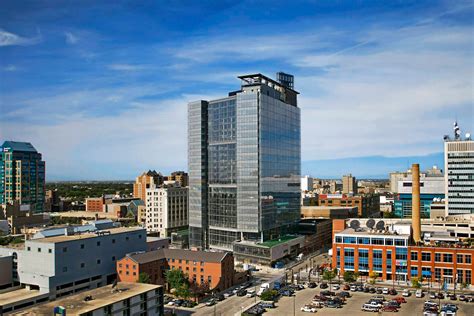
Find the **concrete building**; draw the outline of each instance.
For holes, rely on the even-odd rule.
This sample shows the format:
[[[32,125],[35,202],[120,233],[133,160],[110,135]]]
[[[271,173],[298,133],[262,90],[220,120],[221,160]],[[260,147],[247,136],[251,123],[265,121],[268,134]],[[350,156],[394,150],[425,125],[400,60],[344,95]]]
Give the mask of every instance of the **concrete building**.
[[[395,172],[391,172],[389,175],[390,188],[390,192],[394,194],[398,193],[398,185],[399,181],[408,176],[409,172],[401,172],[397,171]]]
[[[189,178],[188,173],[187,173],[183,171],[174,171],[176,172],[172,172],[171,175],[167,176],[164,177],[164,180],[167,181],[174,181],[178,182],[181,187],[186,187],[188,186]]]
[[[146,191],[146,221],[145,223],[147,232],[155,232],[161,237],[170,237],[171,233],[185,229],[188,227],[188,187],[180,187],[179,183],[175,181],[167,181],[160,187],[153,185]]]
[[[357,217],[358,213],[358,208],[354,206],[354,207],[330,206],[301,206],[301,218],[304,219],[320,218],[335,219],[341,219]]]
[[[430,214],[431,204],[438,199],[442,200],[445,196],[444,191],[444,177],[442,171],[435,166],[434,167],[424,172],[420,173],[420,198],[421,216],[424,218],[429,218]],[[410,169],[406,176],[399,178],[397,193],[394,199],[394,215],[399,218],[407,218],[411,217],[412,203],[412,173]]]
[[[197,251],[178,249],[161,249],[150,252],[129,254],[117,262],[117,271],[119,280],[129,282],[138,282],[140,273],[146,273],[150,278],[151,283],[163,285],[166,283],[165,272],[171,269],[179,269],[188,276],[190,283],[198,285],[206,285],[209,290],[218,291],[222,291],[232,286],[234,277],[234,259],[232,253],[228,252],[219,252]]]
[[[162,174],[154,170],[150,170],[147,172],[145,172],[136,178],[135,182],[133,185],[133,197],[138,198],[145,202],[146,200],[146,190],[150,188],[154,185],[158,186],[162,184],[164,180],[164,178]]]
[[[446,135],[444,145],[445,169],[446,214],[446,215],[467,214],[474,214],[474,141],[470,139],[470,136],[463,140],[457,134],[454,140],[449,139]]]
[[[38,290],[40,294],[47,294],[51,299],[112,283],[116,277],[115,262],[130,252],[145,251],[147,248],[145,228],[116,228],[103,224],[95,226],[91,225],[45,230],[37,234],[22,244],[10,245],[6,247],[0,247],[0,255],[13,256],[14,260],[13,274],[17,276],[17,282],[31,290]]]
[[[300,216],[300,170],[301,160],[300,137],[300,110],[297,106],[297,93],[286,80],[275,81],[261,74],[238,76],[242,83],[239,90],[230,93],[227,97],[210,101],[199,100],[188,104],[188,142],[190,246],[194,248],[232,250],[232,243],[238,240],[256,242],[262,242],[282,236],[294,228]],[[293,77],[279,72],[278,77],[282,78]]]
[[[7,204],[0,207],[0,219],[4,218],[8,222],[9,232],[12,234],[21,234],[23,229],[41,226],[46,225],[50,223],[50,218],[48,214],[44,213],[36,213],[35,205],[20,205],[18,201],[14,201],[13,204]]]
[[[344,175],[342,178],[342,193],[345,194],[357,194],[358,192],[357,187],[357,183],[356,178],[351,175],[353,174],[347,174],[349,175]]]
[[[307,175],[301,178],[301,191],[305,192],[306,191],[312,191],[313,189],[313,178]]]
[[[163,292],[163,287],[154,285],[137,283],[118,283],[115,288],[110,285],[87,291],[83,293],[70,296],[51,302],[45,303],[10,314],[27,316],[46,315],[65,313],[61,315],[91,316],[97,316],[108,315],[112,316],[133,315],[139,315],[160,316],[164,315]],[[91,298],[86,301],[86,297]],[[8,310],[3,311],[8,313]]]
[[[458,229],[463,229],[468,236],[470,232],[470,221],[450,220],[445,221],[435,220],[421,220],[422,241],[418,246],[413,243],[411,220],[385,219],[372,222],[368,219],[349,219],[345,220],[334,220],[333,225],[334,238],[333,243],[333,267],[340,269],[341,276],[345,271],[357,271],[363,276],[368,276],[371,271],[378,272],[380,280],[408,281],[414,276],[435,282],[452,284],[458,275],[457,283],[465,282],[474,286],[472,277],[474,249],[471,243],[462,241],[467,237],[459,237],[453,236]]]
[[[9,141],[5,141],[0,148],[0,205],[11,204],[17,201],[21,204],[33,205],[34,212],[43,212],[45,200],[45,163],[42,159],[42,155],[33,147],[31,143]]]

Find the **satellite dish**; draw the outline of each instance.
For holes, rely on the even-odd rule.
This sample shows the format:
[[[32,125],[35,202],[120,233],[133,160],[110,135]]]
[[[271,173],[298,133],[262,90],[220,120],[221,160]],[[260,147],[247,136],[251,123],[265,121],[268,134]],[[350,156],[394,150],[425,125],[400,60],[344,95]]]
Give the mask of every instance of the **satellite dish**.
[[[375,224],[375,220],[374,219],[370,219],[366,222],[366,226],[370,228],[370,229],[374,229],[373,228]]]
[[[384,221],[378,221],[376,225],[376,229],[379,230],[384,230],[385,226],[385,225]]]
[[[352,220],[350,223],[350,227],[354,229],[355,230],[357,230],[360,226],[360,222],[357,220]]]
[[[466,133],[465,136],[465,137],[468,141],[469,139],[470,141],[471,135],[470,133]]]

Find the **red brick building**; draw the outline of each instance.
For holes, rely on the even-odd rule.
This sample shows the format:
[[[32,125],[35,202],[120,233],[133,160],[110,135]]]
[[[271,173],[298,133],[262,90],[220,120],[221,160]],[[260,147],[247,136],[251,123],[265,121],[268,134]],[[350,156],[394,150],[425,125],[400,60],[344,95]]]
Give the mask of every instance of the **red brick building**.
[[[86,211],[91,212],[103,212],[104,210],[105,199],[102,197],[99,197],[95,198],[86,198]]]
[[[232,286],[234,277],[234,259],[232,253],[226,252],[214,252],[196,251],[177,249],[159,249],[159,250],[143,253],[130,254],[118,261],[117,262],[117,273],[120,282],[137,282],[141,272],[150,275],[150,282],[153,284],[165,285],[165,271],[172,269],[178,269],[187,274],[190,282],[199,285],[206,283],[209,284],[209,289],[222,291]]]

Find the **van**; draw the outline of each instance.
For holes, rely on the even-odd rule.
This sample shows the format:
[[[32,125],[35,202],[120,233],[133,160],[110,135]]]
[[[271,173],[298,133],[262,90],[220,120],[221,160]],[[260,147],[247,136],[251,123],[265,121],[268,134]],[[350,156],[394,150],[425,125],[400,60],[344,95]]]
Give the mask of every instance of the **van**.
[[[251,290],[247,290],[247,292],[246,296],[249,297],[254,297],[256,295],[256,291],[253,289],[249,289]]]
[[[364,304],[361,309],[362,311],[377,312],[379,311],[380,307],[369,304]]]

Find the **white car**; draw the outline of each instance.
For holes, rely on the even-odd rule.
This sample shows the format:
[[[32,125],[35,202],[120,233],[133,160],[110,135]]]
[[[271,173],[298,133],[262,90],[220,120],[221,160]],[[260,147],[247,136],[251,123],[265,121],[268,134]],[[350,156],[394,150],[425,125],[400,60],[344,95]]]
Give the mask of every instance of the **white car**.
[[[336,284],[332,284],[334,285],[331,285],[332,290],[339,290],[340,289],[340,285]]]
[[[411,293],[409,290],[405,289],[404,291],[403,289],[402,296],[404,297],[408,297],[412,294]]]
[[[309,305],[304,305],[306,306],[301,307],[301,311],[306,312],[316,313],[317,312],[317,308],[314,307]]]
[[[226,298],[228,298],[234,294],[233,292],[227,292],[222,295]]]
[[[170,306],[174,306],[175,304],[175,302],[173,301],[171,301],[166,304],[166,305]]]
[[[377,312],[380,310],[380,307],[371,305],[372,304],[364,304],[361,309],[362,311]]]
[[[355,285],[351,285],[353,286],[350,286],[350,291],[354,292],[357,291],[357,287]]]
[[[387,288],[383,288],[382,293],[383,294],[389,294],[389,289]]]
[[[422,298],[423,296],[423,294],[422,289],[421,291],[420,289],[416,291],[415,296],[418,298]]]

